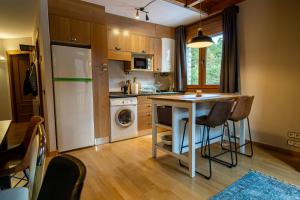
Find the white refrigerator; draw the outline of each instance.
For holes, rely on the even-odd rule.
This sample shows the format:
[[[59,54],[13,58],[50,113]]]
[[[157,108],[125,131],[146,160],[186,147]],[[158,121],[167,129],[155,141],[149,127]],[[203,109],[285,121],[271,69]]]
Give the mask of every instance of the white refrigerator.
[[[94,145],[94,130],[93,107],[92,75],[91,58],[91,49],[56,45],[52,45],[52,57],[55,107],[56,126],[57,144],[59,152],[67,151],[75,149]]]

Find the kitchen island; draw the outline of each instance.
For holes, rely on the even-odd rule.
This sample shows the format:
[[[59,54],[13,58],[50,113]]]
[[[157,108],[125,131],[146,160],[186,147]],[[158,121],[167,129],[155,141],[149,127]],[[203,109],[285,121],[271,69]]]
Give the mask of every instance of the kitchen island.
[[[156,159],[157,153],[157,149],[161,150],[187,163],[190,177],[194,177],[196,168],[195,167],[195,152],[196,148],[195,139],[196,126],[195,121],[197,114],[201,112],[201,109],[203,109],[203,105],[207,105],[211,104],[216,101],[224,100],[237,99],[241,95],[233,94],[204,94],[200,97],[196,97],[194,93],[190,95],[172,95],[153,96],[149,97],[152,101],[152,157]],[[181,125],[180,127],[181,121],[184,117],[188,117],[194,120],[189,120],[188,125],[188,139],[189,143],[188,148],[188,155],[186,156],[180,153]],[[158,123],[157,108],[159,106],[172,106],[172,126],[168,126]],[[172,147],[165,147],[167,146],[157,142],[157,128],[159,127],[167,128],[172,131]],[[245,122],[243,119],[240,123],[240,145],[243,145],[245,142]],[[246,151],[244,145],[240,150],[242,152]]]

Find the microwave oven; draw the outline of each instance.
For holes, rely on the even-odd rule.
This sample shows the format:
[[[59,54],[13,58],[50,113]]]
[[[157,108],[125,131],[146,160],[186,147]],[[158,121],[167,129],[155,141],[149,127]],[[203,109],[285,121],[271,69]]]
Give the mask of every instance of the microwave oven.
[[[149,54],[132,54],[131,70],[151,71],[153,70],[153,55]]]

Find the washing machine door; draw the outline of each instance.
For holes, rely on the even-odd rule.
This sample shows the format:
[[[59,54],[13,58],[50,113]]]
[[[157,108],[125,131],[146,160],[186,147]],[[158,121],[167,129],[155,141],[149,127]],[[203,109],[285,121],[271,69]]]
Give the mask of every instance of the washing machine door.
[[[125,108],[122,108],[120,109],[116,112],[115,119],[117,125],[121,127],[126,128],[132,125],[135,119],[135,116],[133,111],[129,109]]]

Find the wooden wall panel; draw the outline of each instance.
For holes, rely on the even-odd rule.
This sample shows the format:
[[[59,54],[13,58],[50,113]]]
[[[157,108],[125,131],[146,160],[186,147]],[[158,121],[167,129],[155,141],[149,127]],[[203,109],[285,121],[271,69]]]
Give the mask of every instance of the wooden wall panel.
[[[171,28],[166,26],[158,25],[155,26],[156,33],[156,37],[163,38],[173,38],[174,40],[175,36],[175,28]]]
[[[153,24],[124,17],[106,13],[107,25],[112,28],[119,28],[129,30],[131,34],[132,33],[143,35],[145,35],[155,37],[155,25]]]
[[[164,26],[146,22],[141,21],[124,17],[119,16],[107,13],[106,14],[106,19],[108,27],[113,28],[117,28],[126,29],[130,31],[130,33],[148,36],[162,38],[160,37],[174,38],[175,36],[175,29],[171,27]]]
[[[207,18],[203,20],[201,26],[204,33],[204,34],[209,35],[215,34],[223,31],[222,20],[222,15],[221,13],[208,18]],[[190,25],[186,26],[186,38],[187,40],[193,38],[191,37],[195,37],[197,35],[199,26],[199,22],[197,22]]]
[[[48,10],[49,14],[61,16],[76,19],[103,24],[105,24],[105,8],[102,6],[86,2],[79,0],[48,0]]]
[[[110,136],[110,118],[109,95],[109,87],[107,63],[107,34],[105,25],[93,23],[92,25],[91,38],[92,56],[93,78],[93,88],[94,114],[95,138],[102,138]]]

